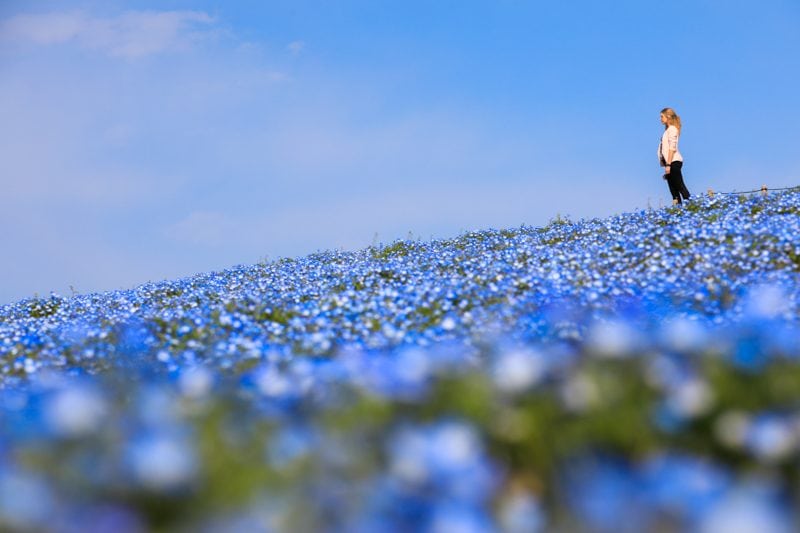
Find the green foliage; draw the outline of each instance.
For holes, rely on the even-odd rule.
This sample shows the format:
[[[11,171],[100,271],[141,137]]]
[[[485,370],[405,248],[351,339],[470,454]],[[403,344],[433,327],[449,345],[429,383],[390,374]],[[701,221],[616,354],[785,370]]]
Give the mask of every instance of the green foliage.
[[[550,220],[548,224],[545,228],[546,229],[553,226],[562,226],[567,225],[571,223],[569,217],[562,217],[558,212],[555,217]]]
[[[517,281],[515,288],[515,292],[517,295],[521,295],[525,293],[531,289],[531,285],[528,283],[524,281],[519,281],[518,283]]]
[[[685,204],[684,209],[688,212],[693,214],[697,214],[703,210],[703,207],[697,202],[685,202]]]
[[[28,304],[28,315],[32,318],[38,319],[48,317],[56,314],[61,306],[62,302],[59,298],[53,297],[48,299],[35,299]]]
[[[418,322],[416,326],[421,331],[426,329],[439,323],[443,315],[441,304],[437,299],[428,304],[417,308],[415,314],[418,318]]]
[[[402,257],[411,253],[416,249],[416,245],[413,243],[408,243],[404,241],[398,241],[390,245],[377,249],[372,249],[372,258],[378,260],[386,260],[395,257]]]
[[[564,240],[562,237],[558,236],[554,236],[552,237],[546,238],[541,241],[543,245],[548,246],[552,246],[563,242]]]
[[[795,250],[787,249],[786,253],[792,263],[793,270],[800,271],[800,252]]]
[[[401,277],[394,272],[390,270],[382,270],[378,272],[378,276],[383,280],[389,282],[401,279]]]
[[[291,319],[297,316],[297,313],[289,309],[285,309],[277,307],[265,307],[255,314],[256,320],[261,322],[268,321],[274,322],[283,325],[287,325]]]
[[[788,207],[781,208],[775,211],[776,214],[781,214],[800,215],[800,208],[799,208],[795,206],[786,206]]]

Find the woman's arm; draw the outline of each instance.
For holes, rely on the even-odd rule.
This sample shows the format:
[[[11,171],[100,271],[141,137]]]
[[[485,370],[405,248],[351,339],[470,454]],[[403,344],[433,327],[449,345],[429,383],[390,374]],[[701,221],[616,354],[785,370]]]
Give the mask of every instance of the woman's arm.
[[[675,154],[677,151],[678,136],[679,136],[677,128],[673,126],[669,126],[667,133],[668,149],[668,154],[666,160],[666,168],[668,174],[669,172],[671,163]]]

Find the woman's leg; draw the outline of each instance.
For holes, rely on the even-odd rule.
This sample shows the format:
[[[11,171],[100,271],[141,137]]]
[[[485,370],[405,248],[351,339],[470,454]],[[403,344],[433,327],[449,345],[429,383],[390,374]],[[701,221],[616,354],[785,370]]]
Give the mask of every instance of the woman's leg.
[[[674,174],[675,182],[678,191],[683,198],[688,200],[691,196],[685,184],[683,179],[682,170],[683,162],[679,161],[675,161],[671,166],[671,174]]]
[[[680,189],[675,179],[674,169],[673,171],[672,168],[670,174],[665,175],[669,188],[674,203],[681,203]]]

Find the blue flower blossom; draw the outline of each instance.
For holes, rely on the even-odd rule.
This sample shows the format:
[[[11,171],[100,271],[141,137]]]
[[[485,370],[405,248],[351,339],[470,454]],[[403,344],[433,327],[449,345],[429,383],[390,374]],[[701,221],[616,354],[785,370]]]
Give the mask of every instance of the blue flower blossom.
[[[157,491],[169,491],[185,486],[194,479],[197,469],[197,461],[191,445],[186,437],[177,435],[172,432],[160,432],[139,437],[136,441],[131,443],[126,452],[126,458],[134,480],[148,490]]]

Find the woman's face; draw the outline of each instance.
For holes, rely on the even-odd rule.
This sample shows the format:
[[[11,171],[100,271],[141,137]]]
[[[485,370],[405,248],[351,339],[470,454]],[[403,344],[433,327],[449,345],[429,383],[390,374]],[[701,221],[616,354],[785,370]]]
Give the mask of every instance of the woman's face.
[[[660,115],[660,120],[662,124],[667,124],[667,118],[663,113],[661,114]]]

